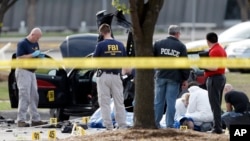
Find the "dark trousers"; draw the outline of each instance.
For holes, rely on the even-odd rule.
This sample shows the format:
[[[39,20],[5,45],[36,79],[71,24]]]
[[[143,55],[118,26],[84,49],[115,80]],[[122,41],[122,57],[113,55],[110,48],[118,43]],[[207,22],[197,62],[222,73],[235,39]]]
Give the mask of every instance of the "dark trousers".
[[[214,76],[208,77],[206,82],[209,98],[209,100],[213,114],[214,118],[214,122],[213,127],[215,130],[222,130],[222,129],[221,112],[222,114],[221,106],[223,91],[226,81],[226,77],[223,75],[216,75]]]

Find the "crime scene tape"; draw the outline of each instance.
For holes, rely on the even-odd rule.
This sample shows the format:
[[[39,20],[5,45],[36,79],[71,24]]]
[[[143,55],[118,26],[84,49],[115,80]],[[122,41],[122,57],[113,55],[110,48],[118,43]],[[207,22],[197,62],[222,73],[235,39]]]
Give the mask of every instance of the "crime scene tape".
[[[228,58],[206,58],[194,59],[182,58],[150,57],[139,57],[109,58],[67,58],[59,60],[47,59],[25,59],[3,60],[0,61],[0,69],[9,68],[56,68],[60,67],[67,68],[136,68],[140,69],[161,68],[187,68],[193,67],[208,68],[219,67],[242,68],[250,68],[250,59],[244,58],[240,59]]]

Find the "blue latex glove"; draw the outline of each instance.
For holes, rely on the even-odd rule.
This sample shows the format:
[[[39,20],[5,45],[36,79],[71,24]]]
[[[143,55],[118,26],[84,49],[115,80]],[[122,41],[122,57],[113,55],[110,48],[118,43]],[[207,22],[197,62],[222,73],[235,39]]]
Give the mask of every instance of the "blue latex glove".
[[[32,53],[32,57],[36,57],[39,56],[40,52],[41,54],[40,50],[37,50]]]
[[[40,58],[44,58],[45,56],[45,54],[43,53],[41,53],[37,56]]]

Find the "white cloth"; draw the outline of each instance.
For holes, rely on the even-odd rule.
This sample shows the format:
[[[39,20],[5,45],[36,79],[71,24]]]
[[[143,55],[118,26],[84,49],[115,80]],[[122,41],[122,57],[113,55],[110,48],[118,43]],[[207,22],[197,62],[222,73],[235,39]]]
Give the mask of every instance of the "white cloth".
[[[174,118],[176,122],[179,118],[180,118],[184,116],[187,110],[187,109],[183,101],[182,102],[182,98],[178,98],[176,101],[175,110],[176,108],[175,118]]]
[[[187,107],[187,111],[185,115],[187,117],[191,117],[193,120],[195,125],[201,125],[203,121],[204,122],[212,122],[213,120],[213,116],[211,108],[209,101],[208,94],[207,90],[205,90],[197,86],[193,86],[188,89],[188,90],[190,94],[189,101],[189,103]]]

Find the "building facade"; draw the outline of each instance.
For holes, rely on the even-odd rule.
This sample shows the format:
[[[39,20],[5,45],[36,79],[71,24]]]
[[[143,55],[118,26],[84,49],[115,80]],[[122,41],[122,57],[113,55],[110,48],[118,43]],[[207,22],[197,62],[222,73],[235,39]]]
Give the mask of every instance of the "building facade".
[[[35,13],[35,25],[41,27],[45,27],[53,29],[59,29],[63,28],[76,31],[82,26],[86,26],[87,29],[92,28],[96,26],[96,16],[95,16],[98,11],[105,10],[107,11],[107,13],[115,12],[115,8],[111,4],[111,0],[37,0],[37,3]],[[194,21],[198,23],[215,23],[218,28],[222,27],[226,16],[227,4],[229,0],[165,0],[159,16],[156,27],[166,27],[170,24],[179,24],[185,22],[189,23]],[[27,5],[28,5],[26,0],[20,0],[15,3],[15,5],[8,10],[4,18],[4,27],[8,27],[9,30],[13,31],[18,30],[21,22],[27,23]],[[130,16],[126,15],[129,21]]]

